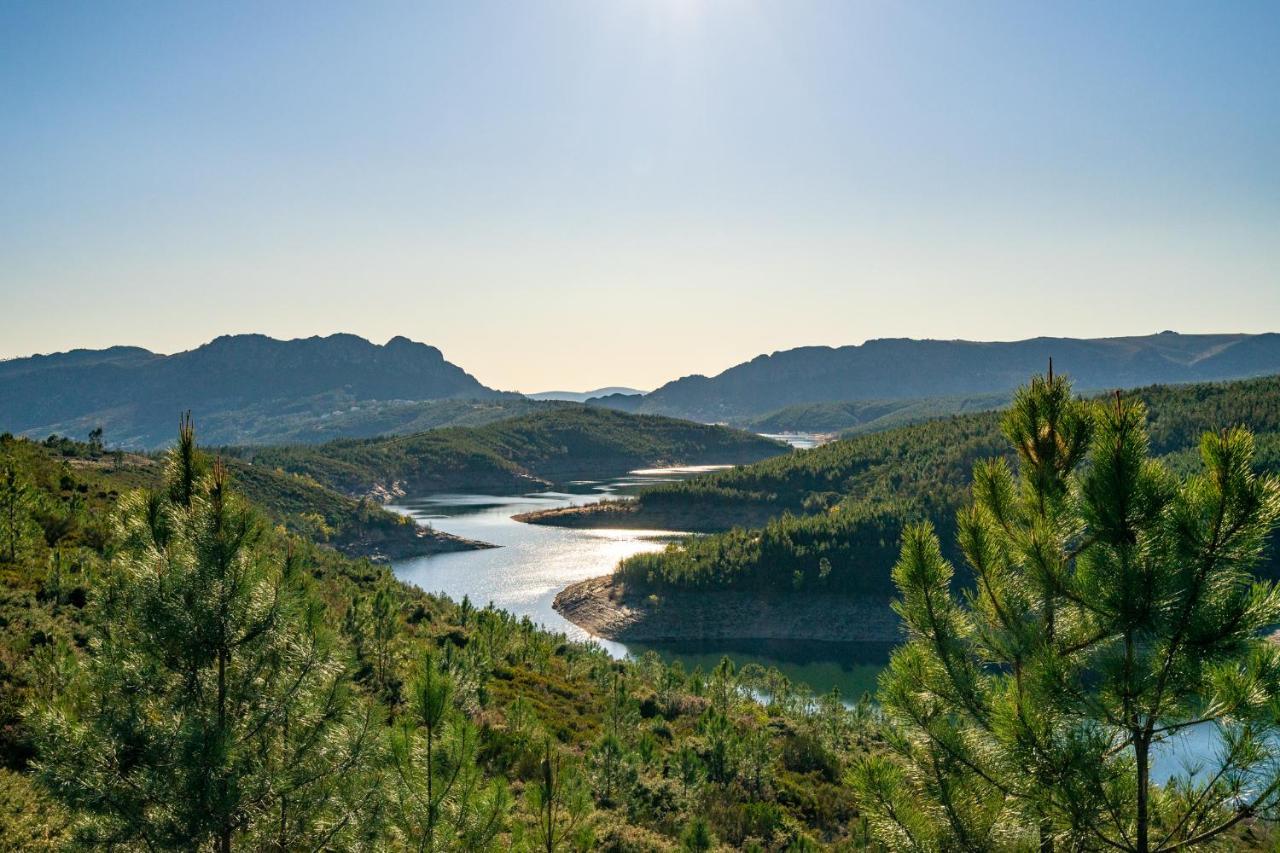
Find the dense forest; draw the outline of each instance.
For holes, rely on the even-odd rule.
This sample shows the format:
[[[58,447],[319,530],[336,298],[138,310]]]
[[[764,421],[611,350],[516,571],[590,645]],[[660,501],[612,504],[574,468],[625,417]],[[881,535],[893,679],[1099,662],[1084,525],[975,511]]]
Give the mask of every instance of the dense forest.
[[[528,491],[537,486],[582,475],[598,476],[657,465],[751,462],[787,452],[787,446],[746,432],[655,416],[638,416],[566,403],[532,414],[475,427],[434,429],[414,435],[363,440],[340,440],[321,445],[248,448],[228,452],[252,463],[305,476],[344,493],[363,495],[376,487],[420,493],[448,489]]]
[[[274,524],[258,506],[240,497],[236,471],[196,451],[189,435],[156,467],[94,456],[88,445],[51,445],[4,437],[0,449],[0,849],[60,849],[66,845],[124,849],[709,850],[718,846],[770,850],[862,845],[868,838],[844,775],[875,737],[875,714],[867,704],[849,707],[837,696],[815,697],[775,672],[725,663],[711,672],[668,667],[655,657],[616,662],[594,645],[575,644],[497,611],[440,599],[401,584],[383,567],[345,557]]]
[[[1002,393],[910,399],[805,403],[788,406],[761,416],[735,422],[736,426],[764,433],[810,432],[846,436],[885,430],[948,415],[989,411],[1007,405],[1012,394]]]
[[[691,587],[724,586],[762,590],[884,595],[893,592],[889,570],[896,558],[900,534],[908,522],[928,519],[938,528],[946,555],[956,557],[953,515],[963,502],[973,465],[982,458],[1013,455],[1000,430],[999,412],[950,417],[847,439],[753,464],[647,489],[639,494],[637,513],[652,513],[673,521],[698,518],[761,520],[758,528],[741,527],[669,546],[664,552],[633,556],[618,567],[619,576],[634,585]],[[1151,449],[1185,474],[1198,464],[1195,449],[1202,433],[1241,424],[1257,433],[1257,464],[1261,470],[1280,471],[1280,377],[1226,383],[1147,387],[1128,393],[1148,406]]]

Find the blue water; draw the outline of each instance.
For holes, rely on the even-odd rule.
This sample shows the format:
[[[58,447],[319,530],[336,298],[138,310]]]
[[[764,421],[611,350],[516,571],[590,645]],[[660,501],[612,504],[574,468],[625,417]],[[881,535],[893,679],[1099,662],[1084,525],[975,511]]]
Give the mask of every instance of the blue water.
[[[830,643],[806,641],[719,641],[648,644],[625,644],[594,637],[562,617],[551,606],[556,594],[571,583],[611,572],[619,560],[636,553],[657,550],[686,534],[668,530],[583,530],[524,524],[511,519],[514,514],[629,496],[644,485],[681,479],[718,466],[640,470],[610,480],[583,480],[564,485],[562,489],[509,497],[481,494],[438,494],[406,500],[391,508],[445,532],[502,546],[490,549],[452,553],[397,561],[393,567],[397,576],[428,591],[441,592],[457,600],[467,595],[478,607],[490,603],[577,640],[594,640],[616,657],[636,656],[652,650],[668,661],[680,660],[687,670],[713,668],[725,655],[740,667],[748,662],[777,668],[793,682],[823,694],[835,686],[849,702],[875,690],[876,679],[888,661],[891,644]],[[1199,764],[1212,765],[1218,739],[1210,726],[1191,728],[1154,747],[1153,772],[1160,781],[1193,770]]]
[[[596,481],[584,480],[563,485],[560,490],[513,496],[450,493],[406,499],[391,508],[442,531],[502,546],[497,548],[435,555],[398,561],[392,567],[399,578],[431,592],[441,592],[459,601],[465,594],[477,606],[492,604],[577,640],[594,640],[617,658],[653,650],[669,660],[680,659],[689,670],[699,666],[708,671],[726,654],[739,665],[752,662],[777,668],[793,681],[823,692],[837,686],[844,696],[854,699],[874,688],[875,676],[887,661],[887,644],[827,643],[803,641],[719,641],[712,643],[624,644],[593,637],[551,608],[556,593],[574,582],[610,573],[620,560],[635,553],[655,551],[686,534],[679,531],[644,529],[614,530],[584,530],[525,524],[512,520],[513,515],[531,511],[591,503],[606,498],[626,498],[645,485],[682,479],[723,465],[639,470],[622,477]]]

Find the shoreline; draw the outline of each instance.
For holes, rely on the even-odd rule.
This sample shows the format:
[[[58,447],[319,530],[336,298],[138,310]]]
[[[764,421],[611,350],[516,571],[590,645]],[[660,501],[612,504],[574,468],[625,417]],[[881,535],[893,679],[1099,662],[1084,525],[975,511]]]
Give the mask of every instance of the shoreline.
[[[388,564],[393,561],[444,553],[489,549],[499,547],[490,543],[466,538],[417,525],[409,535],[376,539],[359,539],[351,541],[324,543],[343,555],[354,558],[363,558],[378,564]]]
[[[851,599],[833,596],[803,596],[771,598],[743,591],[669,590],[657,595],[631,590],[616,582],[611,574],[571,584],[556,595],[552,606],[559,614],[594,636],[621,642],[655,642],[689,640],[797,640],[843,642],[899,642],[902,638],[899,619],[890,607],[888,598]]]
[[[635,499],[612,499],[587,504],[522,513],[512,516],[513,520],[523,523],[577,529],[646,529],[675,530],[690,533],[715,533],[729,530],[736,526],[761,526],[776,514],[769,510],[754,513],[740,508],[718,514],[701,510],[695,513],[680,509],[668,510],[647,508]]]

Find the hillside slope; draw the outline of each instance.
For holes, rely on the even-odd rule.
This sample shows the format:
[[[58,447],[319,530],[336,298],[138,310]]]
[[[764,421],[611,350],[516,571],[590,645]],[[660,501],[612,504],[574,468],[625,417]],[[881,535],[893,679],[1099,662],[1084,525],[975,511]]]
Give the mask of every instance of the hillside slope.
[[[1010,393],[1031,374],[1043,370],[1051,357],[1060,373],[1070,374],[1077,388],[1124,388],[1150,384],[1227,380],[1280,372],[1280,334],[1183,335],[1167,332],[1148,336],[1098,339],[1038,338],[1013,342],[986,342],[897,339],[872,340],[858,346],[800,348],[759,356],[712,377],[694,375],[673,381],[642,397],[605,397],[592,403],[634,412],[663,414],[705,421],[741,424],[786,407],[820,402],[881,401]],[[799,421],[797,428],[820,429]]]
[[[191,410],[201,424],[204,438],[210,444],[289,439],[289,430],[349,412],[359,401],[415,401],[463,398],[485,400],[501,396],[443,357],[438,349],[399,336],[380,346],[353,335],[338,335],[283,341],[260,335],[223,336],[193,350],[166,356],[127,346],[97,351],[83,350],[0,362],[0,429],[39,438],[53,433],[81,437],[101,426],[110,445],[151,450],[171,441],[178,413]]]
[[[574,849],[676,850],[688,824],[703,819],[729,850],[764,842],[772,849],[847,849],[859,838],[858,810],[844,776],[865,754],[875,725],[871,715],[846,709],[836,696],[820,699],[760,666],[687,673],[650,654],[641,660],[614,661],[598,645],[572,642],[502,611],[442,599],[396,580],[389,569],[345,557],[268,524],[251,557],[275,581],[285,563],[297,570],[276,586],[262,588],[263,612],[274,596],[287,604],[242,633],[228,675],[241,707],[261,708],[267,692],[289,690],[285,713],[242,718],[261,727],[235,747],[255,759],[227,763],[253,799],[231,849],[258,850],[290,816],[293,835],[278,848],[403,850],[406,825],[419,837],[428,817],[421,773],[397,761],[396,738],[407,737],[416,763],[424,740],[413,697],[422,695],[424,662],[446,700],[439,749],[454,768],[464,755],[469,815],[480,815],[495,788],[493,817],[480,843],[454,829],[437,849],[526,850],[543,812],[535,791],[546,759],[576,787],[572,819],[591,830]],[[128,546],[113,521],[121,496],[137,489],[162,488],[159,460],[140,457],[89,459],[60,453],[88,448],[0,437],[0,472],[12,472],[30,499],[19,513],[21,541],[15,556],[0,548],[0,850],[45,851],[97,847],[75,831],[133,819],[151,833],[172,828],[162,804],[140,814],[105,797],[79,799],[38,771],[52,761],[48,719],[31,703],[57,700],[58,722],[71,716],[92,746],[77,751],[104,771],[83,774],[84,785],[117,792],[146,773],[165,781],[149,789],[167,803],[184,802],[175,764],[194,760],[175,737],[144,739],[174,718],[188,731],[208,731],[210,695],[162,705],[164,687],[188,675],[197,686],[216,683],[214,660],[188,623],[160,622],[164,641],[124,647],[140,672],[136,686],[81,696],[98,685],[85,671],[119,630],[122,609],[141,622],[137,599],[120,595]],[[249,657],[264,625],[274,633],[302,623],[334,654],[320,658],[329,684],[321,710],[298,676],[282,686],[279,657]],[[286,649],[299,672],[316,671],[314,647],[298,641]],[[162,849],[213,849],[176,832]],[[706,772],[701,756],[716,748],[734,758]],[[598,756],[608,751],[622,772],[601,778]],[[120,723],[119,709],[129,701],[149,711]],[[334,782],[350,784],[354,797],[332,796]],[[147,848],[129,837],[115,849]],[[454,733],[465,733],[469,747],[463,752]],[[755,699],[770,689],[768,710]],[[171,717],[150,709],[178,707]],[[298,814],[320,815],[313,825]]]
[[[474,542],[418,525],[369,501],[362,501],[327,488],[314,480],[265,465],[253,465],[244,460],[221,457],[240,490],[264,510],[274,524],[350,556],[383,560],[487,547],[486,543]],[[157,487],[164,475],[164,465],[156,456],[121,452],[100,452],[85,444],[64,438],[52,438],[39,442],[0,434],[0,444],[7,459],[20,461],[40,488],[58,494],[70,505],[91,511],[114,500],[122,490]],[[105,529],[89,534],[94,542],[106,535]],[[96,522],[107,524],[106,516],[89,512]]]
[[[620,576],[637,585],[677,588],[735,587],[780,593],[813,592],[882,596],[893,592],[888,571],[897,557],[900,531],[907,521],[928,517],[940,531],[945,548],[953,548],[953,515],[964,499],[975,461],[1012,454],[999,429],[999,412],[950,417],[829,443],[823,446],[642,491],[633,505],[601,504],[542,521],[580,525],[663,526],[687,530],[732,530],[670,546],[665,552],[631,558],[619,567]],[[1148,406],[1151,451],[1185,474],[1198,466],[1195,448],[1203,432],[1241,424],[1256,433],[1258,468],[1280,472],[1280,376],[1229,383],[1147,387],[1131,392]],[[1276,571],[1274,556],[1267,571]]]
[[[745,432],[655,416],[639,416],[566,403],[540,412],[476,427],[436,429],[413,435],[363,440],[341,440],[322,445],[246,448],[237,452],[241,458],[259,465],[303,475],[346,494],[363,495],[372,492],[385,500],[400,494],[460,489],[517,492],[575,477],[622,473],[633,468],[681,464],[746,463],[788,452],[786,445]]]

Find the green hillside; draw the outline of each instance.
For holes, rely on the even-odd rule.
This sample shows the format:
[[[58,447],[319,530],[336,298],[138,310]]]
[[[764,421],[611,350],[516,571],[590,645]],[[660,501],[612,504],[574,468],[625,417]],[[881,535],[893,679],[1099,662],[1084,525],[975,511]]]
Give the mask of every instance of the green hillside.
[[[227,487],[207,458],[186,478],[181,462],[142,457],[95,458],[80,445],[55,445],[0,438],[0,792],[0,848],[17,850],[94,849],[561,850],[845,849],[866,843],[868,832],[844,778],[876,736],[874,714],[864,705],[848,710],[836,696],[813,697],[775,672],[723,664],[712,673],[666,666],[654,654],[635,662],[615,662],[596,646],[573,643],[502,612],[438,598],[401,584],[383,567],[345,557],[274,525],[236,492],[262,490],[257,471],[232,467]]]
[[[337,492],[307,477],[223,456],[241,491],[262,508],[272,522],[287,530],[307,536],[348,555],[393,558],[483,547],[418,525],[367,500],[363,501]],[[105,523],[100,507],[114,500],[121,491],[140,487],[155,488],[164,473],[159,456],[103,450],[85,443],[54,437],[41,442],[10,438],[6,445],[6,456],[22,461],[40,488],[59,493],[74,511],[70,516],[94,524]],[[79,527],[71,525],[67,535],[75,534]],[[91,538],[100,538],[100,532],[89,532]]]
[[[897,556],[900,533],[907,521],[928,518],[939,528],[944,547],[953,547],[953,518],[964,497],[974,462],[983,458],[1011,455],[999,428],[1000,413],[993,412],[944,418],[840,441],[763,462],[647,489],[638,496],[637,510],[697,530],[697,518],[769,520],[754,529],[740,528],[674,545],[659,554],[633,556],[617,569],[629,582],[659,586],[730,586],[768,590],[828,591],[849,594],[891,594],[889,570]],[[1203,432],[1241,424],[1257,433],[1257,463],[1266,470],[1280,470],[1280,376],[1229,383],[1149,387],[1130,392],[1148,405],[1152,450],[1184,473],[1197,465],[1195,446]]]
[[[793,405],[762,416],[734,423],[743,428],[764,433],[802,432],[837,433],[846,436],[889,429],[943,416],[981,412],[1000,408],[1009,402],[1011,393],[977,394],[976,395],[899,400],[824,402]]]
[[[322,445],[241,449],[238,456],[251,463],[306,476],[346,494],[361,495],[377,489],[384,495],[454,489],[520,491],[542,484],[588,474],[621,473],[636,467],[683,464],[738,463],[754,461],[787,452],[785,445],[740,431],[657,416],[638,416],[578,405],[562,405],[532,414],[475,427],[431,430],[414,435],[363,440],[341,440]]]
[[[245,445],[296,444],[315,444],[342,438],[362,438],[407,434],[449,426],[475,426],[555,407],[557,403],[536,401],[513,395],[496,396],[484,399],[400,400],[360,400],[345,394],[326,394],[300,400],[260,403],[225,412],[214,412],[201,418],[202,431],[214,438],[218,444]]]

